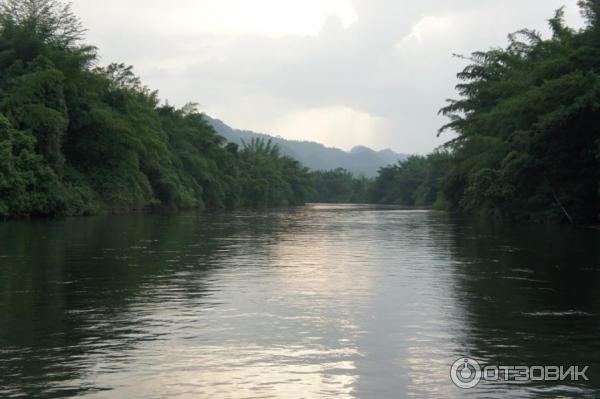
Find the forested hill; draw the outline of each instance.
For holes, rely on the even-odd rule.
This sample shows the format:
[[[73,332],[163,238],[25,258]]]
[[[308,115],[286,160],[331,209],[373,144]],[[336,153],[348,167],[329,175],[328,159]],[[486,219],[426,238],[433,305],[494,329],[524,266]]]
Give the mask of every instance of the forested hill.
[[[288,140],[280,137],[275,137],[265,134],[231,128],[220,120],[206,116],[207,121],[215,128],[217,132],[229,141],[242,145],[243,142],[249,142],[253,137],[272,141],[279,146],[283,154],[293,157],[312,170],[318,171],[333,170],[339,168],[345,169],[358,176],[372,177],[376,176],[380,168],[405,160],[408,156],[389,150],[375,151],[369,148],[361,146],[356,147],[349,152],[344,151],[340,149],[327,147],[316,142]]]
[[[311,175],[298,161],[280,154],[276,146],[260,140],[251,140],[243,149],[233,143],[226,143],[191,105],[178,109],[161,103],[156,92],[143,85],[128,66],[120,64],[98,67],[95,48],[82,43],[83,27],[68,5],[56,0],[0,0],[0,218],[89,214],[107,211],[125,211],[159,208],[177,209],[194,207],[231,208],[239,206],[256,207],[302,204],[312,191]]]

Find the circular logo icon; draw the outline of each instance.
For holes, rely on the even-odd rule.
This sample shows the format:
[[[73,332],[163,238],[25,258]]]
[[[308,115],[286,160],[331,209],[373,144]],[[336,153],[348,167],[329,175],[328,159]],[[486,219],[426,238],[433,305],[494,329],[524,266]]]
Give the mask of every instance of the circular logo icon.
[[[480,364],[475,360],[468,358],[460,358],[452,365],[450,374],[452,381],[455,385],[463,389],[471,389],[478,385],[482,378],[482,372]]]

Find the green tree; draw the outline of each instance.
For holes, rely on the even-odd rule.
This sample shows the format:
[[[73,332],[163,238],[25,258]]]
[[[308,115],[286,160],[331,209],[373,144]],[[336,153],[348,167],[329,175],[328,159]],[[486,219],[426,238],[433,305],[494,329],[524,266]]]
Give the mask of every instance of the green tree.
[[[54,172],[45,162],[42,156],[36,153],[35,148],[36,140],[30,133],[13,129],[6,117],[0,114],[0,217],[21,216],[32,214],[43,214],[52,213],[53,189],[58,179]]]
[[[209,126],[192,103],[179,109],[161,104],[157,93],[143,84],[131,66],[117,63],[98,68],[95,48],[83,44],[81,39],[84,29],[68,5],[55,0],[5,0],[0,2],[0,95],[2,169],[0,192],[0,216],[17,217],[95,213],[103,210],[117,212],[157,208],[179,209],[197,207],[220,208],[242,206],[273,206],[302,204],[312,187],[307,170],[294,160],[280,155],[277,148],[270,143],[254,142],[242,150],[222,138]]]
[[[563,24],[564,11],[560,9],[550,21],[553,36],[545,40],[535,31],[523,30],[509,36],[510,46],[472,54],[468,59],[471,63],[457,76],[461,82],[457,87],[462,99],[452,100],[441,112],[450,117],[450,122],[440,130],[451,129],[458,133],[458,138],[447,145],[455,157],[444,180],[444,193],[453,208],[475,213],[491,214],[503,217],[539,220],[570,220],[580,223],[594,223],[598,221],[599,205],[599,171],[598,145],[600,136],[596,121],[599,115],[600,93],[600,37],[598,27],[598,13],[600,2],[590,0],[579,3],[589,25],[577,33]]]

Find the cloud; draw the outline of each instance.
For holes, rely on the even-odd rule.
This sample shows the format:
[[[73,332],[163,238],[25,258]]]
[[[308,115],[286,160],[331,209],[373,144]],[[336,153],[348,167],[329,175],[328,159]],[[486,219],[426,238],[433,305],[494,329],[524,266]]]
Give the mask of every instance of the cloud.
[[[298,140],[323,141],[330,145],[347,150],[351,149],[355,146],[361,145],[366,141],[372,141],[382,129],[383,120],[367,113],[344,106],[336,106],[295,110],[289,112],[275,120],[269,130],[279,134],[284,137]]]
[[[402,47],[405,42],[413,42],[422,43],[427,38],[431,36],[440,36],[449,33],[454,28],[453,19],[448,17],[429,16],[425,16],[414,25],[410,33],[402,39],[400,43],[396,46]]]
[[[103,0],[101,10],[96,0],[76,0],[75,5],[91,24],[102,23],[104,28],[124,26],[130,31],[145,31],[149,28],[164,35],[192,35],[202,33],[227,36],[260,35],[271,37],[278,37],[288,35],[317,36],[328,17],[338,18],[344,27],[350,27],[357,19],[356,11],[348,0],[305,0],[301,1],[269,0],[213,0],[209,1],[177,0]]]
[[[360,144],[406,152],[426,153],[449,138],[436,138],[437,128],[446,121],[436,114],[446,98],[455,97],[455,75],[464,65],[464,61],[452,57],[453,52],[467,54],[473,51],[506,44],[506,34],[524,27],[534,28],[547,33],[547,20],[560,5],[567,4],[567,23],[581,25],[575,0],[422,0],[418,2],[402,0],[200,0],[75,0],[74,5],[89,30],[89,41],[99,46],[103,62],[119,61],[133,64],[144,81],[175,104],[182,105],[189,101],[198,102],[205,111],[236,127],[296,138],[306,138],[345,148]]]

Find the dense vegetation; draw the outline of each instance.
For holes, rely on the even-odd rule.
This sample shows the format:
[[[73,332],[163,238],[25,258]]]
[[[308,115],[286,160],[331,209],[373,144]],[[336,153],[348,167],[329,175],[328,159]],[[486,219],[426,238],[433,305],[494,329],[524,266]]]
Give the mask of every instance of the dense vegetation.
[[[255,140],[240,149],[238,145],[225,142],[203,119],[192,104],[179,109],[160,103],[157,93],[144,86],[127,65],[115,64],[99,69],[95,48],[81,43],[83,28],[68,6],[56,0],[7,0],[0,2],[0,217],[21,217],[47,215],[76,215],[110,211],[125,211],[152,208],[228,207],[245,206],[258,207],[301,204],[312,189],[309,172],[294,160],[280,155],[277,149],[269,143]]]
[[[507,48],[496,48],[483,52],[476,52],[466,59],[471,63],[457,76],[461,82],[457,87],[461,99],[451,101],[441,112],[451,120],[440,132],[451,129],[459,135],[442,149],[427,157],[414,157],[398,165],[382,169],[375,183],[374,198],[379,202],[412,205],[430,205],[436,203],[455,210],[521,220],[566,221],[574,223],[598,223],[600,190],[600,0],[587,0],[578,2],[588,25],[577,32],[564,25],[562,8],[549,22],[553,33],[552,38],[544,39],[535,31],[523,30],[509,36],[510,43]]]
[[[356,177],[346,169],[338,168],[330,171],[316,171],[311,173],[313,181],[314,190],[311,196],[309,196],[309,201],[319,203],[367,203],[371,202],[371,192],[372,180],[365,177]]]
[[[372,184],[371,195],[373,202],[388,204],[399,204],[407,206],[412,206],[445,208],[447,205],[440,194],[441,190],[441,181],[440,176],[444,174],[451,160],[451,154],[446,151],[439,150],[427,156],[412,156],[396,165],[389,166],[381,169],[378,176]]]

